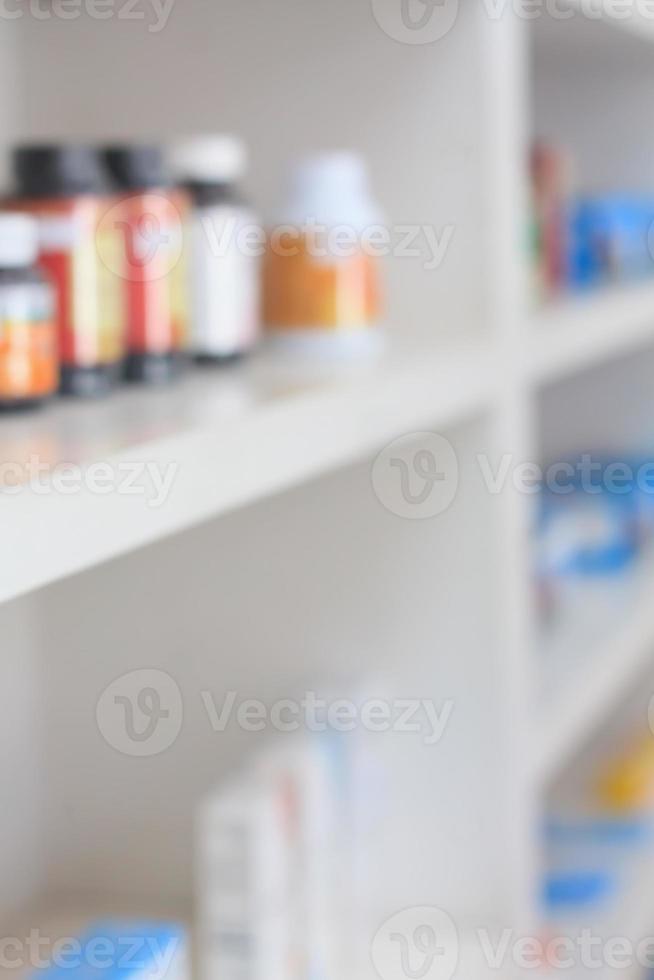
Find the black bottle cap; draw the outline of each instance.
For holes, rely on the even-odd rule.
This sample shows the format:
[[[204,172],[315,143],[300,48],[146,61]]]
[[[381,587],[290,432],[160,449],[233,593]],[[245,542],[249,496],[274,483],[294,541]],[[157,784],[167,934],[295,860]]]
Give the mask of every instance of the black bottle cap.
[[[246,206],[246,202],[237,188],[230,184],[207,183],[190,181],[181,185],[196,206],[201,208],[207,206],[222,205]]]
[[[108,170],[117,185],[123,190],[136,190],[169,186],[170,182],[165,170],[163,154],[159,146],[149,145],[108,146],[103,152],[103,157]]]
[[[74,196],[88,194],[103,194],[109,190],[110,186],[99,155],[93,147],[82,145],[22,145],[14,150],[12,159],[14,175],[20,196],[37,198]]]

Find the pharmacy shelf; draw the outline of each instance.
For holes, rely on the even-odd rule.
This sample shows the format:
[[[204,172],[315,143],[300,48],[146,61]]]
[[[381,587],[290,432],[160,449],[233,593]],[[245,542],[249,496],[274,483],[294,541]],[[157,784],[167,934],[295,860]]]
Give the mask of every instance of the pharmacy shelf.
[[[601,926],[593,931],[607,944],[617,937],[631,945],[627,954],[633,960],[626,963],[623,953],[622,964],[616,962],[607,962],[601,967],[592,966],[583,971],[586,977],[595,977],[599,980],[644,980],[651,972],[644,963],[639,963],[637,953],[639,944],[647,940],[643,957],[651,957],[651,938],[654,934],[654,850],[650,847],[639,855],[633,855],[630,867],[625,868],[625,887],[615,897],[614,908],[608,911]]]
[[[490,348],[479,342],[437,343],[395,339],[371,362],[314,369],[297,364],[292,369],[271,352],[234,371],[195,371],[167,390],[127,389],[100,403],[59,402],[38,414],[0,420],[0,460],[17,466],[4,481],[15,481],[32,458],[50,467],[41,493],[28,483],[0,498],[0,528],[4,553],[13,557],[0,574],[1,602],[290,487],[372,453],[397,436],[420,429],[446,427],[485,409],[496,372]],[[107,492],[99,493],[74,474],[69,493],[61,493],[58,464],[74,463],[84,475],[98,461],[111,466]],[[123,481],[129,468],[142,473],[145,466],[173,481],[163,503],[157,506],[152,478],[142,475],[150,494],[127,493]]]
[[[638,962],[637,950],[640,942],[647,941],[642,957],[650,957],[651,939],[654,933],[654,850],[645,844],[645,849],[634,853],[621,870],[622,881],[610,907],[587,910],[589,921],[583,923],[601,943],[596,941],[593,949],[587,949],[594,962],[584,965],[583,961],[564,971],[573,980],[587,980],[591,977],[601,980],[644,980],[650,972],[645,965]],[[550,927],[550,932],[575,939],[579,934],[581,923],[578,918],[567,927],[565,921],[557,921],[556,925]],[[561,971],[552,968],[545,973],[539,974],[540,980],[553,980]],[[626,949],[620,949],[610,944],[619,937],[626,945]],[[577,956],[581,951],[581,945],[577,944]],[[602,963],[602,951],[606,954]]]
[[[599,290],[595,293],[552,302],[533,315],[527,372],[536,383],[552,382],[654,343],[654,283],[647,282],[615,288]]]
[[[645,855],[624,895],[619,897],[618,906],[606,933],[607,937],[624,937],[630,941],[634,952],[643,940],[650,940],[654,933],[654,849],[650,848]],[[636,962],[627,968],[613,967],[610,980],[643,980],[652,973],[646,966]],[[651,940],[647,949],[647,956],[651,956]]]
[[[654,564],[650,556],[637,571],[632,581],[626,584],[622,601],[605,606],[603,616],[589,617],[582,623],[563,627],[543,642],[540,652],[543,675],[544,701],[540,715],[535,758],[537,776],[544,785],[565,767],[620,704],[648,665],[654,665],[654,606],[651,601],[654,584]]]
[[[640,871],[628,892],[620,901],[620,911],[606,931],[607,939],[622,937],[631,943],[635,961],[624,967],[616,965],[603,971],[601,980],[644,980],[651,972],[646,965],[638,962],[637,955],[638,945],[647,940],[645,956],[650,957],[651,938],[654,933],[654,888],[652,884],[654,873],[654,860],[650,854],[646,856]],[[594,970],[587,973],[596,975]]]

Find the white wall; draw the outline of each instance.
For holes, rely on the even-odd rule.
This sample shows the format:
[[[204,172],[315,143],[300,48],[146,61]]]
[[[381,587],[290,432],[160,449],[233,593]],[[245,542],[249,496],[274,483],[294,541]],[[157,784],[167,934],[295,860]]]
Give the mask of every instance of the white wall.
[[[639,190],[654,194],[654,131],[650,123],[652,101],[654,97],[654,55],[650,44],[612,27],[577,17],[572,21],[555,22],[546,16],[535,22],[533,31],[535,56],[533,84],[534,136],[570,150],[575,166],[578,190],[622,191]]]
[[[463,5],[454,31],[435,45],[405,45],[390,38],[376,25],[369,2],[301,0],[177,0],[165,29],[149,34],[147,21],[97,20],[85,16],[77,20],[23,21],[25,80],[21,93],[21,136],[52,137],[165,139],[196,131],[232,130],[245,136],[252,149],[251,195],[268,214],[278,202],[285,170],[298,153],[344,145],[364,151],[370,161],[376,191],[393,224],[431,223],[439,234],[450,223],[456,230],[443,267],[427,272],[418,258],[389,262],[390,321],[401,330],[415,324],[454,332],[479,320],[484,309],[481,292],[482,220],[478,124],[482,92],[473,4]]]
[[[0,193],[7,187],[8,177],[8,166],[7,149],[15,137],[21,110],[22,75],[23,65],[20,56],[21,42],[21,30],[16,21],[0,18]]]

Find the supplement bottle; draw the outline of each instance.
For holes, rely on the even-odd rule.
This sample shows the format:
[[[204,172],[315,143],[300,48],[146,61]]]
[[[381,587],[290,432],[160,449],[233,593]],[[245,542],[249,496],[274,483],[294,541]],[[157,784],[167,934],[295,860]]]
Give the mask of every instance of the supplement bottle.
[[[0,214],[0,409],[23,407],[39,403],[55,393],[59,384],[59,370],[53,290],[36,265],[38,250],[38,227],[36,222],[25,214]]]
[[[111,215],[112,224],[121,232],[122,249],[116,257],[116,270],[123,287],[127,321],[125,373],[128,379],[154,384],[164,382],[177,374],[182,362],[187,339],[187,287],[183,245],[188,206],[186,195],[173,188],[165,172],[162,152],[157,146],[131,145],[107,147],[103,155],[108,170],[120,194]]]
[[[95,396],[107,393],[119,377],[123,355],[124,319],[120,282],[111,267],[102,257],[112,254],[120,244],[119,232],[103,220],[111,204],[109,196],[110,188],[97,153],[90,146],[20,146],[13,154],[13,167],[18,190],[17,199],[10,204],[11,208],[30,213],[39,220],[39,263],[54,284],[56,297],[56,315],[61,363],[61,391],[72,395]]]
[[[191,292],[191,347],[197,361],[228,361],[251,350],[258,338],[260,313],[260,254],[263,250],[263,230],[253,211],[241,197],[237,185],[246,170],[246,152],[243,144],[231,135],[187,139],[173,149],[173,166],[176,177],[189,192],[193,203],[190,244]]]
[[[384,218],[371,195],[365,164],[356,154],[342,152],[322,155],[304,160],[293,170],[285,207],[278,216],[278,222],[269,230],[264,269],[264,322],[269,335],[286,349],[323,356],[367,353],[379,346],[380,296],[378,260],[366,246],[366,236],[379,230]]]

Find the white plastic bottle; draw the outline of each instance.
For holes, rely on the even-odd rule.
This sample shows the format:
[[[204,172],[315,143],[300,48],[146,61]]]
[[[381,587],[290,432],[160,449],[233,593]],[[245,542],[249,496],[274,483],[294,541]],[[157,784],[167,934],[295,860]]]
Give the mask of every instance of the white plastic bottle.
[[[264,321],[268,336],[287,350],[315,355],[321,358],[366,354],[380,346],[379,326],[381,317],[379,239],[384,230],[382,212],[373,197],[364,160],[357,154],[343,151],[323,154],[302,160],[292,171],[285,203],[269,229],[264,274]]]
[[[261,244],[257,245],[256,231],[260,224],[255,213],[239,194],[237,185],[245,173],[247,157],[243,143],[233,136],[203,136],[182,141],[172,150],[172,167],[176,178],[189,191],[193,204],[191,220],[189,265],[191,300],[191,353],[200,361],[229,361],[250,351],[258,340],[260,293],[259,285]]]

